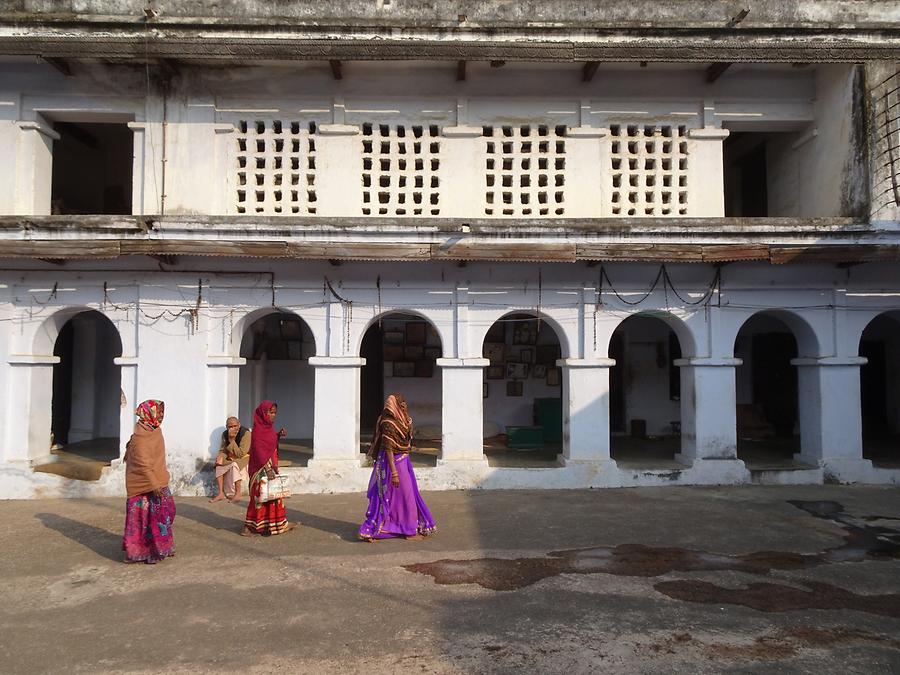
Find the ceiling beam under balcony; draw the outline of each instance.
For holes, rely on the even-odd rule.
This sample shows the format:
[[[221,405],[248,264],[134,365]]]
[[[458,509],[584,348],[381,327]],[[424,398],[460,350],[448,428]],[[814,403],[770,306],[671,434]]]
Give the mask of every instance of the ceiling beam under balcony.
[[[342,69],[342,64],[341,60],[333,59],[328,61],[329,63],[334,80],[343,80]]]
[[[72,73],[70,65],[66,59],[62,58],[46,57],[42,60],[66,77],[71,77]]]

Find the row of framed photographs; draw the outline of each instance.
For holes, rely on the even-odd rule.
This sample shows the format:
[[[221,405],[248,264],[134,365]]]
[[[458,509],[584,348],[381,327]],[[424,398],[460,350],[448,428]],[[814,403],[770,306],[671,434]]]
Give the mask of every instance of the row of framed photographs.
[[[493,364],[515,361],[529,364],[534,363],[552,367],[560,357],[560,347],[556,345],[537,345],[533,347],[515,347],[511,349],[504,343],[495,343],[485,342],[483,346],[483,357],[488,359]]]
[[[560,369],[556,367],[549,367],[543,364],[534,364],[514,362],[510,362],[503,365],[491,365],[486,368],[485,375],[487,380],[496,380],[505,379],[513,381],[520,381],[526,379],[530,376],[534,379],[545,379],[548,386],[560,386]]]
[[[428,359],[433,361],[441,357],[441,348],[419,345],[385,344],[383,347],[383,357],[384,361],[414,361],[422,359]]]

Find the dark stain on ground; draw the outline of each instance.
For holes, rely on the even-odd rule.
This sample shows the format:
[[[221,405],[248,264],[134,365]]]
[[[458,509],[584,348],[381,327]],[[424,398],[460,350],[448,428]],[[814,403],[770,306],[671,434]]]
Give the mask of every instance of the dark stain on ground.
[[[813,554],[772,551],[764,551],[741,555],[724,555],[673,547],[665,548],[631,544],[551,552],[542,558],[446,560],[408,565],[405,570],[432,576],[437,584],[476,584],[495,591],[513,591],[560,574],[584,574],[603,573],[623,576],[656,577],[673,572],[734,571],[765,575],[774,570],[803,570],[830,563],[896,559],[900,558],[900,530],[895,525],[900,519],[888,517],[858,518],[845,513],[840,503],[829,501],[789,501],[792,505],[815,517],[835,523],[845,531],[844,545]],[[663,581],[654,586],[657,590],[675,599],[704,603],[737,604],[763,611],[785,611],[793,609],[852,609],[900,618],[900,595],[862,596],[825,583],[803,582],[808,590],[782,584],[766,583],[751,584],[745,589],[724,588],[706,581]]]

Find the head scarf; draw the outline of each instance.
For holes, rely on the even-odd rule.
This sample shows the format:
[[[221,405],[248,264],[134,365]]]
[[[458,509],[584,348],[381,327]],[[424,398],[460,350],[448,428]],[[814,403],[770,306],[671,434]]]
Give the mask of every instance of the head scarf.
[[[139,422],[149,429],[156,429],[160,427],[164,414],[165,406],[164,402],[159,400],[150,399],[141,403],[135,410],[135,415],[139,418]]]
[[[266,400],[261,402],[255,410],[251,435],[249,473],[251,477],[271,460],[273,469],[277,469],[278,434],[269,420],[267,414],[271,408],[278,405],[270,400]]]
[[[377,421],[372,440],[368,453],[375,458],[382,449],[396,453],[410,452],[413,425],[405,399],[401,394],[391,394],[387,398],[382,412]]]

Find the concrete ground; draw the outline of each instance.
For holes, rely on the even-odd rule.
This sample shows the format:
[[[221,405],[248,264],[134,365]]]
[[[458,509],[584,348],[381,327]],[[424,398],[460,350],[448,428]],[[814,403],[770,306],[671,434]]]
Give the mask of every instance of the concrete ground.
[[[900,671],[900,489],[827,485],[794,487],[662,488],[573,491],[488,491],[425,493],[440,530],[431,539],[363,544],[354,537],[365,506],[363,495],[298,496],[289,500],[289,517],[302,523],[296,531],[273,538],[243,538],[237,535],[244,507],[194,498],[177,500],[176,556],[156,565],[122,565],[120,547],[124,499],[0,501],[0,623],[0,671],[12,673],[217,672],[423,672],[427,673],[512,672],[571,673],[600,672],[883,673]]]

